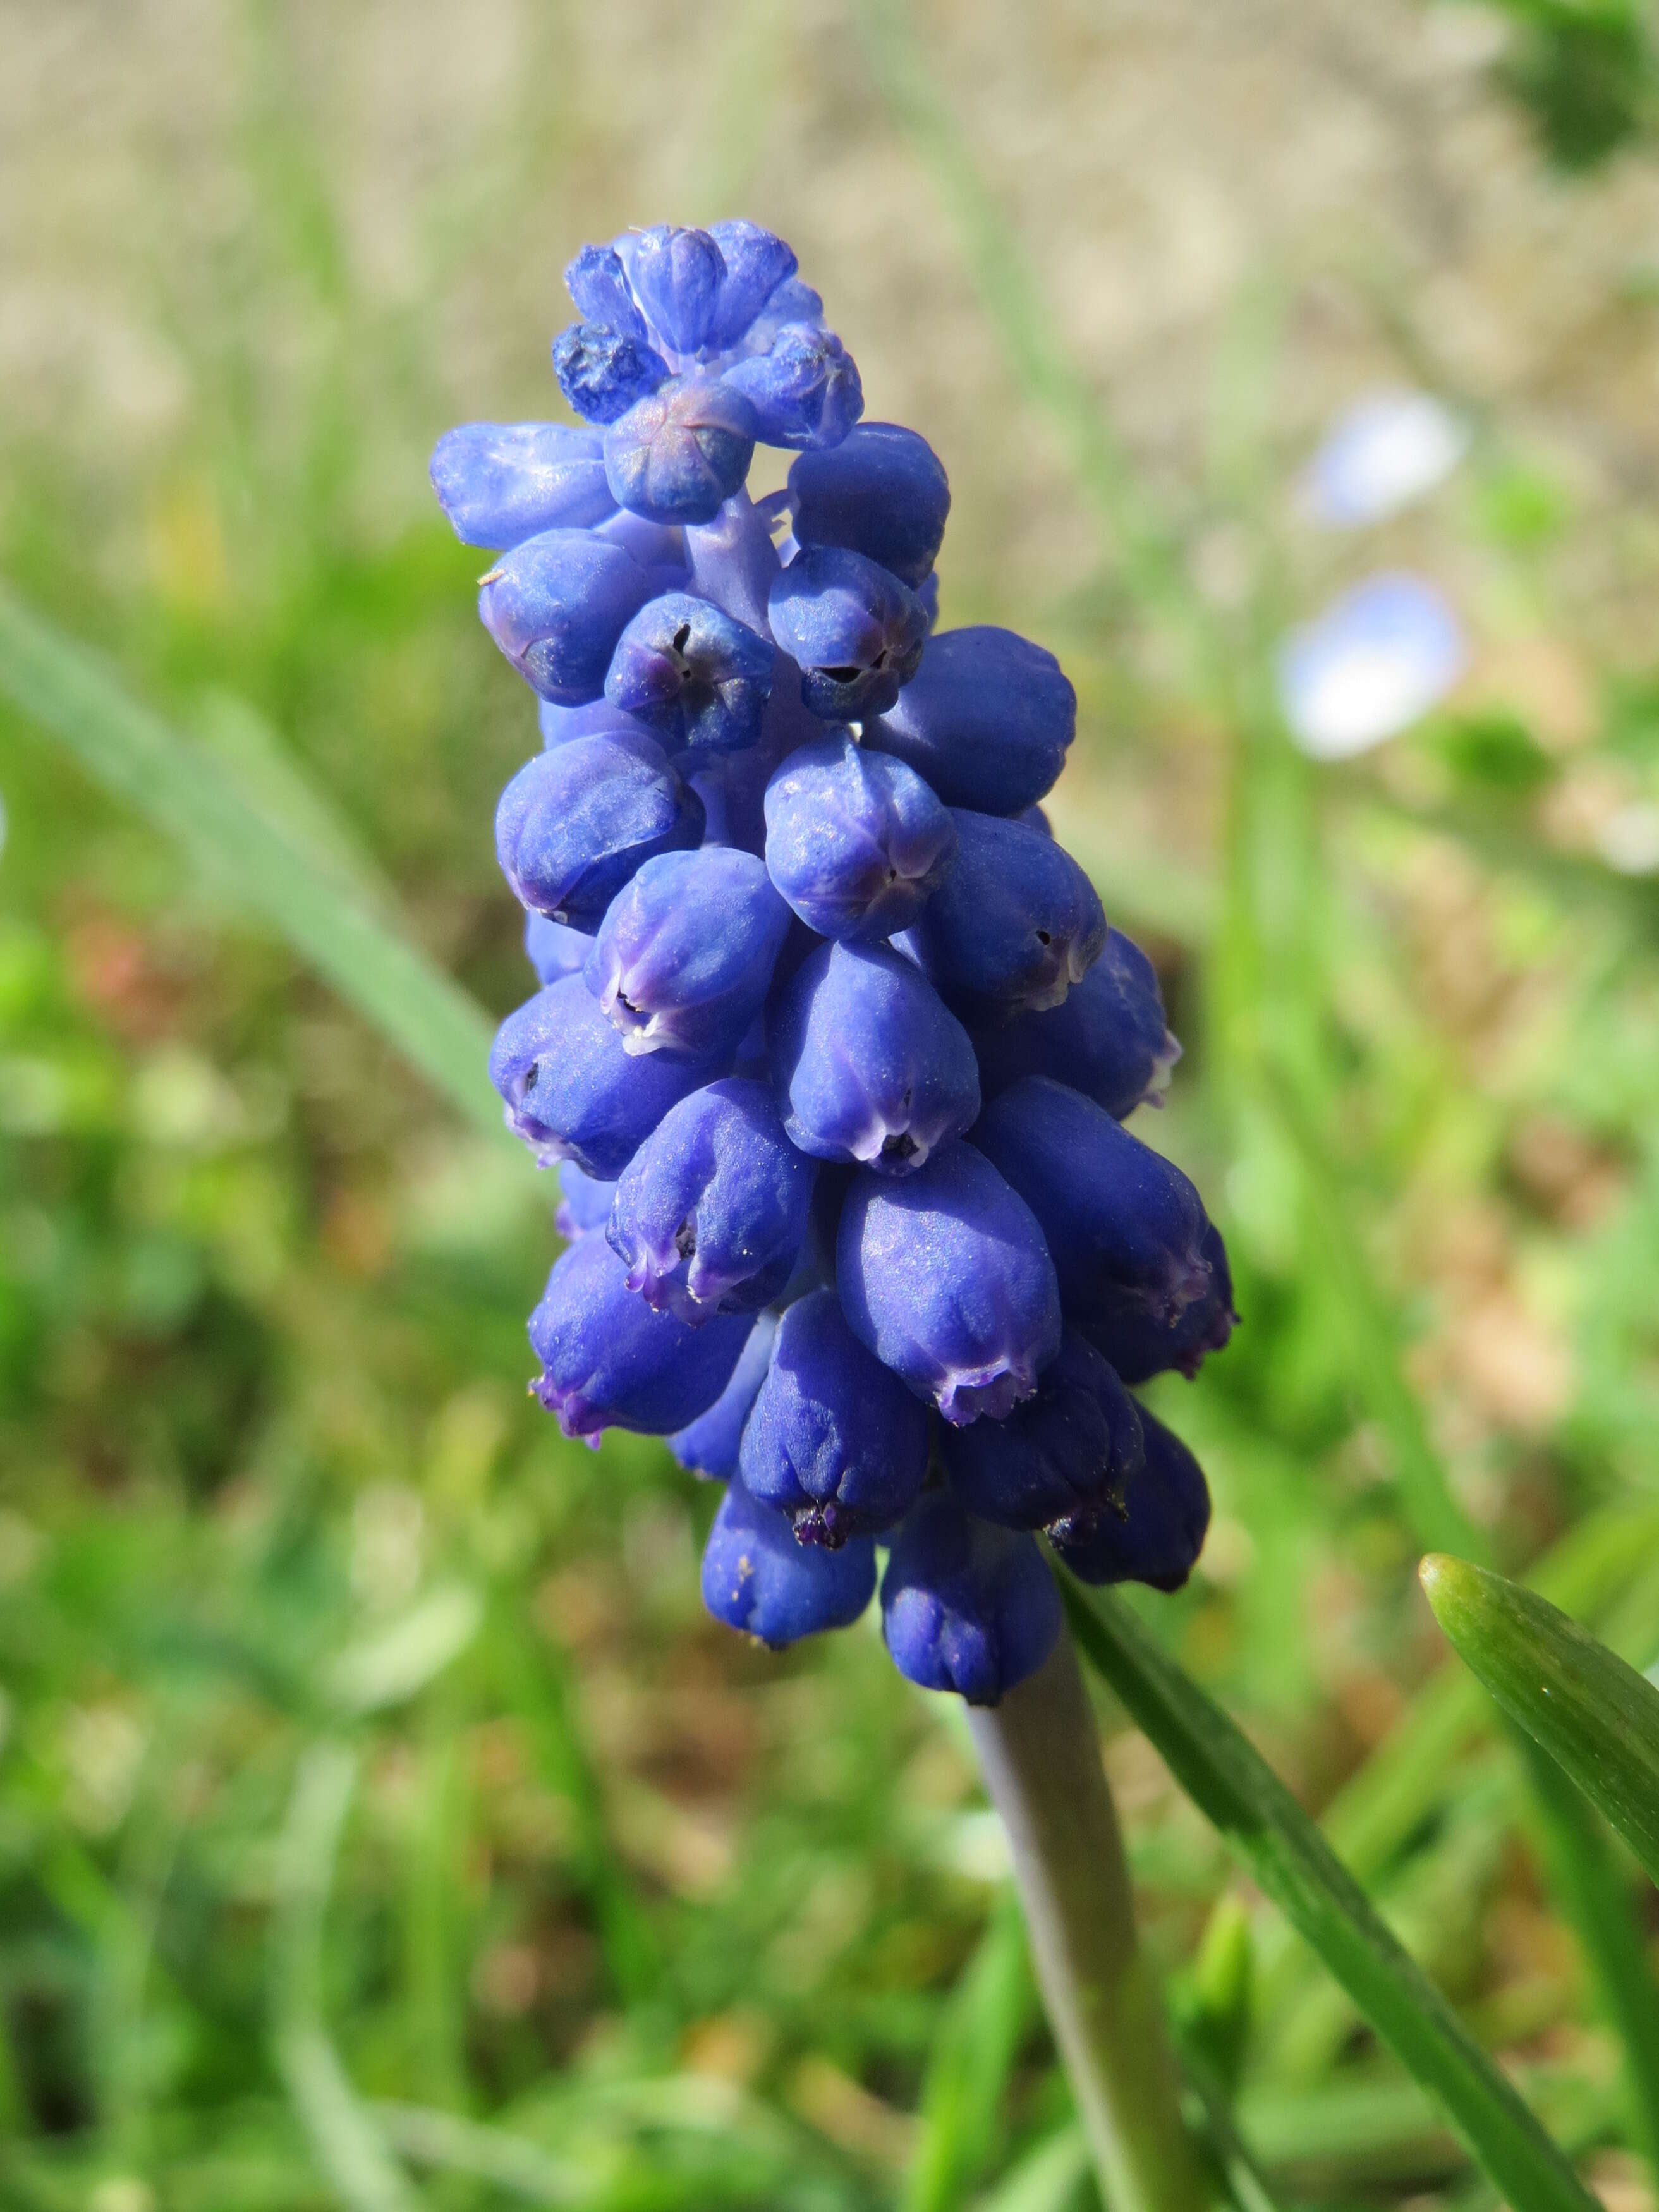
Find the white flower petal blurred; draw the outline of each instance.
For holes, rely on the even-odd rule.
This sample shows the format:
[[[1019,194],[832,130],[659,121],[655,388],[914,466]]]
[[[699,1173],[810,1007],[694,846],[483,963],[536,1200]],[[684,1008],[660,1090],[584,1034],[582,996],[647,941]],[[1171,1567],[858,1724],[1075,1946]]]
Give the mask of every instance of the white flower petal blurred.
[[[1595,841],[1602,859],[1618,872],[1632,875],[1659,874],[1659,805],[1646,801],[1634,801],[1620,808],[1601,824]]]
[[[1330,528],[1352,527],[1380,521],[1430,492],[1449,475],[1468,448],[1468,428],[1442,404],[1426,393],[1395,389],[1366,396],[1340,416],[1305,470],[1299,486],[1300,504],[1310,519]]]
[[[1280,704],[1298,747],[1313,758],[1334,761],[1365,751],[1416,721],[1449,692],[1466,665],[1467,652],[1458,620],[1444,597],[1424,580],[1405,574],[1383,574],[1367,580],[1338,599],[1317,619],[1291,633],[1281,651],[1279,667]]]

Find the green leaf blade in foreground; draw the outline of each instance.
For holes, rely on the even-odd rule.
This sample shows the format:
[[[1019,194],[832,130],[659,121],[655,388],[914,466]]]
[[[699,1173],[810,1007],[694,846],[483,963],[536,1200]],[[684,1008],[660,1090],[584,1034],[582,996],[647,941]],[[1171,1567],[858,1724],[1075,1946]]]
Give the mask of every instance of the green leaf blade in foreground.
[[[1440,2106],[1460,2139],[1516,2212],[1595,2212],[1595,2202],[1517,2094],[1388,1929],[1302,1808],[1229,1718],[1167,1657],[1125,1603],[1106,1593],[1084,1595],[1071,1584],[1064,1591],[1078,1643],[1224,1840],[1321,1958],[1381,2038]]]
[[[1624,1661],[1538,1595],[1464,1561],[1433,1554],[1421,1565],[1422,1584],[1436,1618],[1465,1662],[1504,1712],[1541,1746],[1620,1831],[1651,1878],[1659,1882],[1659,1692]]]
[[[476,1003],[383,915],[375,886],[353,886],[333,847],[318,850],[299,821],[254,799],[218,750],[191,743],[127,695],[96,657],[0,588],[0,695],[62,741],[100,784],[178,842],[221,894],[283,936],[470,1121],[509,1146],[485,1072],[493,1025]]]

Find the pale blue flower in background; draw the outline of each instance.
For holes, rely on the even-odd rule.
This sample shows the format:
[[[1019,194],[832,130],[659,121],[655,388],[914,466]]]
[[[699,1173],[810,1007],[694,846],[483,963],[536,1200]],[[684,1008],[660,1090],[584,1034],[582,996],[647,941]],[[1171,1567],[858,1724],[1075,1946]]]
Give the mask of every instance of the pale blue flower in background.
[[[1439,401],[1424,392],[1399,389],[1376,392],[1358,400],[1338,418],[1305,470],[1299,485],[1300,505],[1310,520],[1329,527],[1358,526],[1382,520],[1432,490],[1449,475],[1468,449],[1468,427]]]
[[[1366,580],[1340,597],[1313,621],[1291,633],[1279,656],[1280,706],[1299,749],[1313,758],[1334,761],[1365,751],[1419,720],[1451,689],[1467,665],[1467,648],[1458,620],[1445,598],[1431,584],[1408,574],[1382,574]]]

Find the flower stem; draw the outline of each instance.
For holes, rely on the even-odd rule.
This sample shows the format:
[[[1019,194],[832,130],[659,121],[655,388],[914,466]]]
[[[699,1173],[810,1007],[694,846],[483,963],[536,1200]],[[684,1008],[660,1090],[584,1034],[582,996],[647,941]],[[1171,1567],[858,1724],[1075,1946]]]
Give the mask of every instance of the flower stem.
[[[1212,2197],[1200,2157],[1181,2119],[1176,2070],[1156,1982],[1137,1943],[1128,1876],[1118,1824],[1069,1630],[1065,1630],[1042,1668],[992,1707],[969,1708],[969,1720],[988,1790],[1007,1832],[1039,1983],[1110,2212],[1201,2212]]]

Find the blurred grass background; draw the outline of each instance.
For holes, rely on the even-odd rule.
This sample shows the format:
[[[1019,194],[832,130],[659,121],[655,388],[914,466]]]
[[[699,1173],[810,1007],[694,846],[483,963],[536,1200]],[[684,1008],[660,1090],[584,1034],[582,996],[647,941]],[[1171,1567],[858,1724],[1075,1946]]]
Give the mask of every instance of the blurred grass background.
[[[475,625],[472,576],[427,492],[426,453],[452,421],[558,413],[545,356],[569,252],[630,222],[749,212],[790,236],[863,370],[871,414],[921,428],[951,472],[944,618],[1008,622],[1060,651],[1084,704],[1055,823],[1158,959],[1187,1055],[1153,1138],[1199,1176],[1234,1249],[1244,1326],[1224,1359],[1156,1395],[1211,1470],[1218,1520],[1192,1589],[1147,1615],[1244,1723],[1619,2212],[1654,2200],[1600,1984],[1565,1924],[1514,1754],[1441,1648],[1412,1571],[1431,1541],[1528,1573],[1642,1667],[1659,1660],[1659,838],[1640,836],[1659,800],[1659,193],[1649,21],[1640,8],[1247,0],[1234,8],[970,4],[278,5],[269,0],[0,5],[0,572],[499,1015],[527,984],[489,833],[495,792],[534,743],[529,702]],[[860,1632],[775,1660],[702,1619],[694,1565],[713,1500],[642,1439],[568,1446],[526,1400],[523,1319],[553,1250],[548,1193],[237,907],[235,878],[193,867],[21,715],[0,712],[0,2205],[117,2212],[331,2205],[1073,2209],[1093,2202],[964,1741]],[[1224,1856],[1141,1740],[1101,1710],[1151,1933],[1191,2038],[1239,2083],[1239,2123],[1287,2203],[1481,2203],[1449,2136]],[[1285,742],[1268,681],[1275,639],[1353,574],[1387,562],[1433,574],[1470,627],[1475,663],[1447,712],[1358,763],[1316,769]],[[1471,459],[1433,501],[1361,538],[1319,537],[1297,520],[1290,483],[1329,414],[1363,389],[1402,380],[1437,392],[1475,426]],[[1631,1921],[1650,1954],[1659,1914],[1629,1880]]]

